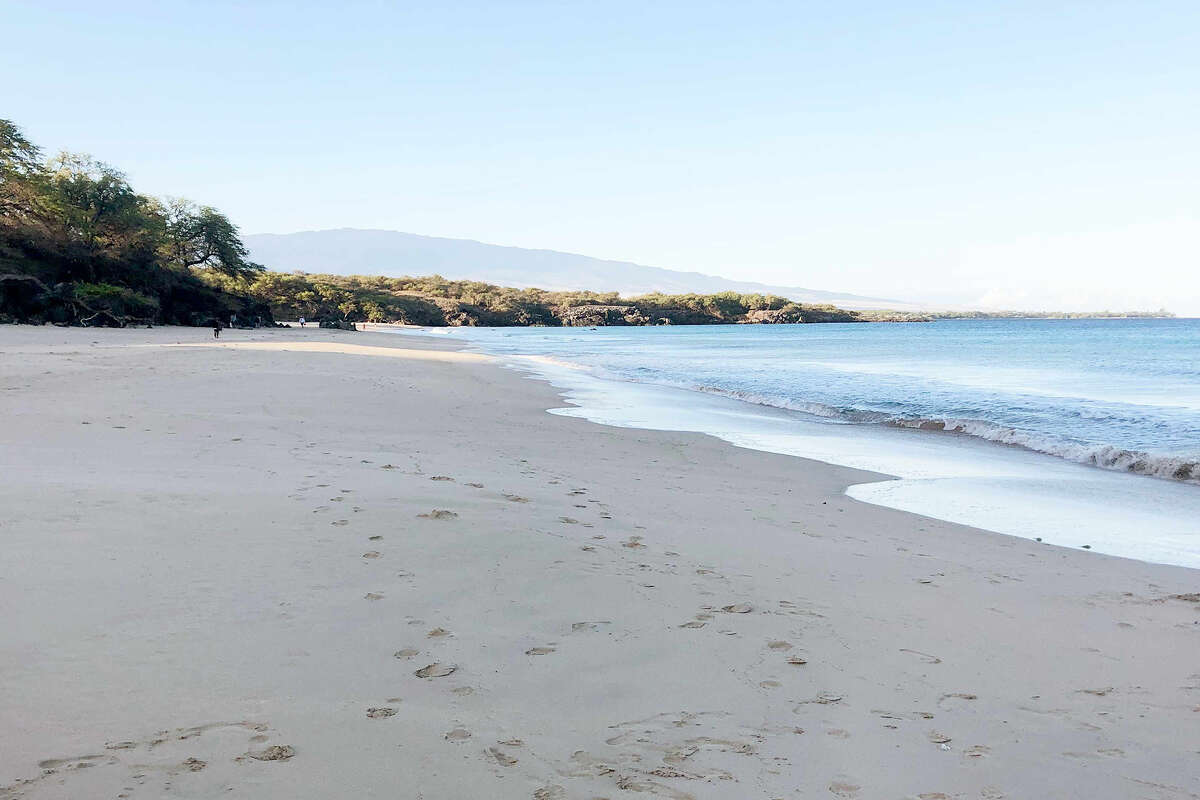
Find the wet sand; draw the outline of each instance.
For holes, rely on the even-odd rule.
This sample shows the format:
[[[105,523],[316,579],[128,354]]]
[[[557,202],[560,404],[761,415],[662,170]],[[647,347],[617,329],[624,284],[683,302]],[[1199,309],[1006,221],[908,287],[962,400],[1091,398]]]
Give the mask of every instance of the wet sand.
[[[207,329],[89,330],[0,326],[0,615],[0,798],[228,797],[283,798],[1171,798],[1200,798],[1200,571],[1042,545],[854,502],[841,491],[872,476],[816,462],[736,448],[706,436],[610,428],[544,412],[561,403],[552,388],[437,340],[318,330],[226,331],[216,343]]]

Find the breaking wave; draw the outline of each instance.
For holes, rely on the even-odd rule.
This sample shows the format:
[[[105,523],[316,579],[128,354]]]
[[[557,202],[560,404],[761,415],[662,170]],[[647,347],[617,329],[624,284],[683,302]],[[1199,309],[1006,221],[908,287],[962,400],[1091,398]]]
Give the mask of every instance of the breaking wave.
[[[941,417],[906,417],[859,409],[844,409],[823,404],[752,392],[709,386],[689,386],[679,383],[673,385],[767,407],[793,411],[844,424],[878,424],[917,430],[965,435],[1000,444],[1024,449],[1099,468],[1184,482],[1200,484],[1200,460],[1178,456],[1157,454],[1104,444],[1083,443],[1043,434],[1038,434],[982,420]]]

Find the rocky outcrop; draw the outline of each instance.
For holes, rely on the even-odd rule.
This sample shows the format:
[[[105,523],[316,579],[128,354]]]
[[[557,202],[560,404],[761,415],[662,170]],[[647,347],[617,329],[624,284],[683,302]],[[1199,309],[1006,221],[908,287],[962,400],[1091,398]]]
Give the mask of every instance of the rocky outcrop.
[[[636,306],[614,305],[582,305],[563,308],[558,315],[562,325],[578,327],[623,326],[638,326],[652,324],[651,318],[641,312]]]

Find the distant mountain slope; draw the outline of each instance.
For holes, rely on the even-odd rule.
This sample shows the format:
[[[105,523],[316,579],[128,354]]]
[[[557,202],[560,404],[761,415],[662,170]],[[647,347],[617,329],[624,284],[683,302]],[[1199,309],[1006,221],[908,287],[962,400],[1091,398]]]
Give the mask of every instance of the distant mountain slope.
[[[495,284],[553,290],[617,291],[626,296],[658,291],[671,294],[731,291],[780,295],[799,302],[835,304],[843,308],[917,310],[914,304],[849,294],[733,280],[694,272],[685,272],[560,252],[493,245],[471,240],[449,239],[382,230],[341,229],[283,234],[254,234],[243,237],[253,260],[274,270],[349,275],[440,275],[455,280],[477,280]]]

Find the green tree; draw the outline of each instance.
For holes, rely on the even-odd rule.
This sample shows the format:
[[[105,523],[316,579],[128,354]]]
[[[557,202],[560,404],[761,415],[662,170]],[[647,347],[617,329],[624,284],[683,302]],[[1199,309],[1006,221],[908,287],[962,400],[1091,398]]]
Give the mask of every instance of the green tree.
[[[263,266],[249,261],[248,251],[241,240],[238,228],[223,214],[210,206],[199,206],[184,198],[167,198],[161,205],[160,213],[163,219],[165,232],[163,252],[169,264],[186,269],[207,268],[233,278],[245,278],[264,270]]]

